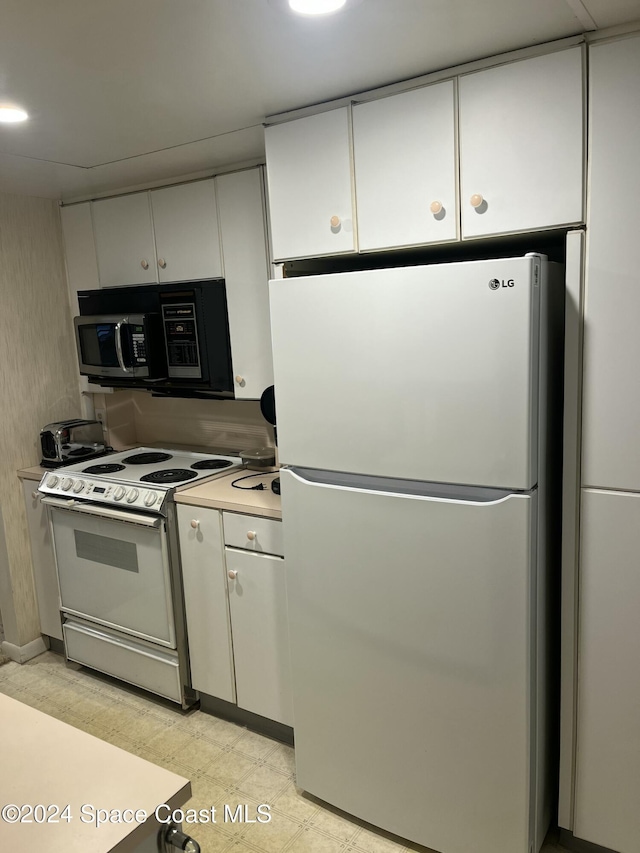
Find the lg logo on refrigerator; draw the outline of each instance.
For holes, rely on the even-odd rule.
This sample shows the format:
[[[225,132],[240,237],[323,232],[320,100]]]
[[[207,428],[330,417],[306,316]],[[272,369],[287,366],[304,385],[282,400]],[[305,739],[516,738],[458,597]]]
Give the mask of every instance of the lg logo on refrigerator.
[[[497,290],[501,288],[514,287],[515,283],[513,279],[505,280],[492,279],[489,283],[489,288],[492,290]]]

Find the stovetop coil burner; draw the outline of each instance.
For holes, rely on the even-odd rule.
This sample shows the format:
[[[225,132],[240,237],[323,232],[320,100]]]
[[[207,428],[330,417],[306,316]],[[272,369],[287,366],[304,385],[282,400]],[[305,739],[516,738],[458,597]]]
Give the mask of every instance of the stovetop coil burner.
[[[94,465],[87,468],[83,469],[83,473],[92,474],[108,474],[115,473],[119,471],[125,470],[125,466],[117,463],[107,463]]]
[[[212,458],[199,461],[191,465],[190,467],[195,470],[213,470],[222,469],[233,465],[234,463],[228,460],[220,459],[214,459]]]
[[[187,469],[162,469],[142,476],[139,482],[145,482],[161,484],[169,484],[183,481],[187,481],[198,476],[195,471]]]
[[[146,452],[137,454],[127,457],[122,460],[125,464],[140,465],[144,465],[164,462],[169,460],[172,458],[172,454],[157,452]]]

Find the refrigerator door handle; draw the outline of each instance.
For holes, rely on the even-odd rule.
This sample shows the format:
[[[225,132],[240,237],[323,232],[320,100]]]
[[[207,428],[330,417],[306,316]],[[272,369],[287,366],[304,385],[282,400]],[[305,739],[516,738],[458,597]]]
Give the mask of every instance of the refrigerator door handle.
[[[490,507],[516,497],[529,496],[536,491],[536,487],[530,491],[522,492],[505,489],[467,485],[435,483],[332,472],[292,467],[284,467],[280,474],[287,473],[300,482],[310,486],[335,489],[393,495],[410,499],[466,504]]]

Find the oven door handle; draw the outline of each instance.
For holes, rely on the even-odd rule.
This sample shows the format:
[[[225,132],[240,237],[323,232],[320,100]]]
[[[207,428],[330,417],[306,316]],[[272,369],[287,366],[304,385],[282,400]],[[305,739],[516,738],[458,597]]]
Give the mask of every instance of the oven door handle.
[[[132,369],[127,367],[125,364],[123,354],[121,334],[122,325],[127,325],[129,322],[128,318],[124,318],[118,322],[115,327],[115,342],[117,358],[121,369],[126,373],[132,372]]]
[[[163,520],[162,516],[151,516],[136,512],[109,507],[98,506],[70,499],[65,499],[48,496],[43,496],[40,503],[56,508],[101,517],[106,519],[120,521],[150,528],[159,528]]]

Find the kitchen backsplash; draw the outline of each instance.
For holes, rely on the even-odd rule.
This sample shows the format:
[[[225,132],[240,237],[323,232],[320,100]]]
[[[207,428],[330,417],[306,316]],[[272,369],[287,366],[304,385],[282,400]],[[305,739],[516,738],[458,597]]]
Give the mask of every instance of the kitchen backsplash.
[[[274,445],[273,430],[263,418],[258,401],[227,401],[153,397],[147,392],[125,390],[107,394],[94,394],[95,413],[104,411],[108,442],[117,450],[137,445],[147,446],[152,444],[185,445],[234,451]]]

